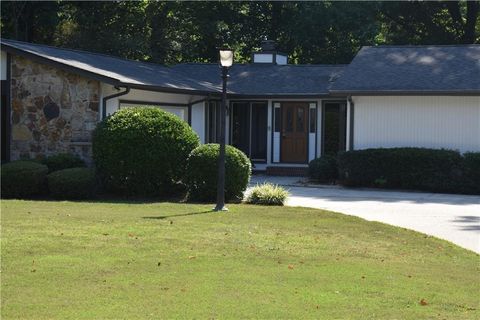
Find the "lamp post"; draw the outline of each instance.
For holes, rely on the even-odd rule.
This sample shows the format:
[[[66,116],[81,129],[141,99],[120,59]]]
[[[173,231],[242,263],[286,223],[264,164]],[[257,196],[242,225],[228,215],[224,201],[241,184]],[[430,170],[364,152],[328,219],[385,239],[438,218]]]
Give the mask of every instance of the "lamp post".
[[[226,97],[228,73],[228,69],[232,66],[233,62],[233,51],[229,49],[220,49],[219,52],[221,69],[222,71],[222,100],[220,114],[220,140],[219,142],[220,146],[218,162],[218,170],[217,193],[217,204],[213,211],[225,211],[229,210],[225,207],[225,153],[226,145],[225,147],[226,123]]]

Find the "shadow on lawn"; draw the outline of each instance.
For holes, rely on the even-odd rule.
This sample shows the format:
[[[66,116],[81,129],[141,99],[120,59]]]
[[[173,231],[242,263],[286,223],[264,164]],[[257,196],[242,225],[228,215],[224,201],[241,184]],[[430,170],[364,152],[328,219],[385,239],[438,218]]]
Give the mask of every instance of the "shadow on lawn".
[[[181,214],[172,215],[162,216],[146,216],[141,218],[146,219],[150,219],[159,220],[169,218],[179,217],[197,215],[209,213],[213,213],[215,211],[211,210],[206,210],[208,211],[194,212],[187,213]]]

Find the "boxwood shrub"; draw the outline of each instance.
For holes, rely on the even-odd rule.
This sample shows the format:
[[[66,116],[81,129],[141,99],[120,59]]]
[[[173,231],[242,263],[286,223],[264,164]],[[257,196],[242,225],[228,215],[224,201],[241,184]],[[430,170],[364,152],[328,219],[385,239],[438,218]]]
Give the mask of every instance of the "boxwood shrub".
[[[68,153],[60,153],[55,155],[49,156],[43,159],[42,162],[44,164],[48,167],[50,173],[52,172],[69,168],[84,167],[87,165],[85,163],[79,156]]]
[[[26,198],[37,195],[42,194],[45,189],[46,175],[47,177],[48,170],[47,166],[33,161],[15,161],[8,163],[1,166],[1,193],[2,198]]]
[[[332,182],[336,180],[338,176],[338,171],[337,160],[335,156],[329,155],[324,155],[324,156],[317,158],[313,160],[309,163],[309,168],[308,172],[310,179],[315,180],[322,182]]]
[[[213,201],[216,199],[217,187],[217,176],[219,148],[219,144],[206,144],[200,146],[193,150],[188,159],[186,175],[184,181],[187,187],[190,200],[203,201]],[[232,146],[226,145],[226,161],[225,170],[226,174],[225,185],[225,197],[226,201],[234,200],[238,201],[243,199],[243,195],[247,187],[251,174],[251,163],[247,156],[241,151]]]
[[[52,197],[60,199],[83,199],[90,198],[94,193],[96,184],[95,181],[95,173],[93,169],[79,167],[81,168],[70,168],[57,171],[51,173],[47,176],[48,188]]]
[[[465,185],[465,180],[463,166],[463,157],[459,152],[450,150],[440,149],[412,148],[395,148],[387,149],[379,148],[344,152],[338,154],[338,161],[340,183],[349,186],[383,187],[388,188],[414,189],[438,192],[462,192],[462,185]]]
[[[199,145],[199,138],[187,123],[174,115],[156,108],[135,107],[123,109],[108,117],[98,125],[93,135],[93,156],[98,174],[107,190],[123,194],[132,195],[152,196],[170,194],[175,186],[185,174],[186,162],[191,151]]]

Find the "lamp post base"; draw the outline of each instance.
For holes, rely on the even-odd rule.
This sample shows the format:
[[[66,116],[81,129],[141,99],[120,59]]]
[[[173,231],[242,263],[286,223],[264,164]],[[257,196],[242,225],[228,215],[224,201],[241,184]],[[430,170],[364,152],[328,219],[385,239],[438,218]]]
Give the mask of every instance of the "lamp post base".
[[[230,210],[226,207],[224,206],[220,208],[218,207],[213,208],[213,211],[228,211]]]

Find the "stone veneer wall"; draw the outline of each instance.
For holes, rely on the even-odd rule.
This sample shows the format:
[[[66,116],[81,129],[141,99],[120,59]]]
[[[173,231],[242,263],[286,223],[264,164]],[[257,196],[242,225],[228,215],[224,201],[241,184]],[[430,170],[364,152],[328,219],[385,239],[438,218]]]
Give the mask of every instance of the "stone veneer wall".
[[[90,80],[74,74],[66,72],[60,69],[37,63],[25,58],[17,56],[12,56],[11,71],[11,102],[12,108],[11,159],[37,159],[46,156],[64,152],[75,153],[91,164],[91,134],[99,119],[99,97],[100,83],[94,80]]]

